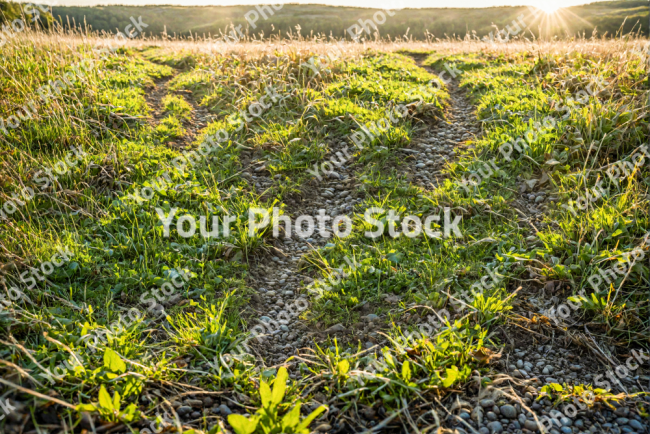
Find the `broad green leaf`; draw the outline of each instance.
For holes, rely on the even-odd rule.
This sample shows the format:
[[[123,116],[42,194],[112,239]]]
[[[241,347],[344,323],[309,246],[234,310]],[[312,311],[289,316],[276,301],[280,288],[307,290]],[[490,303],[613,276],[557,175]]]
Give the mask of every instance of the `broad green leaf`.
[[[287,368],[281,367],[278,372],[278,373],[274,382],[272,395],[271,400],[272,404],[277,405],[281,403],[284,397],[288,375]]]
[[[384,356],[385,361],[390,367],[394,368],[395,366],[395,362],[393,359],[392,355],[389,353],[385,353]]]
[[[217,434],[222,433],[221,427],[218,424],[213,427],[213,428],[208,431],[208,434]]]
[[[309,432],[308,429],[309,424],[317,417],[328,408],[325,406],[320,406],[315,410],[300,423],[296,429],[296,432],[305,432],[305,433]]]
[[[272,396],[270,387],[269,386],[267,382],[261,381],[260,384],[260,394],[263,408],[268,408],[270,405],[272,400]]]
[[[116,391],[113,397],[113,407],[114,409],[119,411],[121,407],[121,399],[120,394]]]
[[[402,378],[405,382],[409,382],[411,378],[411,370],[410,365],[408,360],[403,363],[402,368]]]
[[[110,348],[106,348],[104,355],[104,367],[111,371],[115,373],[121,374],[126,371],[126,364],[122,360],[118,354]]]
[[[466,380],[470,375],[472,371],[471,367],[468,365],[464,365],[464,367],[460,370],[459,375],[459,380],[462,381]]]
[[[76,406],[78,412],[92,412],[97,411],[97,407],[93,404],[91,403],[89,404],[78,404],[77,407]]]
[[[124,422],[131,422],[135,421],[138,417],[138,407],[134,404],[133,403],[128,405],[126,409],[120,414],[120,419]]]
[[[345,375],[349,370],[349,363],[347,360],[343,360],[338,363],[338,371],[339,375]]]
[[[288,428],[295,428],[300,422],[300,409],[301,405],[299,402],[294,408],[283,417],[282,422],[282,432],[286,432]]]
[[[237,434],[252,434],[255,430],[257,426],[258,422],[257,417],[251,417],[250,419],[238,414],[232,414],[228,416],[228,421],[229,423]]]
[[[458,373],[458,369],[455,365],[450,368],[446,368],[446,377],[443,381],[443,386],[447,388],[452,386],[456,381],[458,377],[459,371]]]
[[[112,412],[114,408],[112,400],[106,389],[104,385],[101,385],[99,393],[99,407],[108,410]]]
[[[132,395],[139,395],[141,392],[143,387],[143,383],[133,376],[128,376],[122,388],[122,393],[125,398]]]

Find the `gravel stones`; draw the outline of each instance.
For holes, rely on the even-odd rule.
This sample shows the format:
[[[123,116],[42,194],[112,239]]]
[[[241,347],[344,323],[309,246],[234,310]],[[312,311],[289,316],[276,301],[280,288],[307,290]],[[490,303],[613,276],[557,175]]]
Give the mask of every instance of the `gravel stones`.
[[[232,414],[232,412],[228,406],[224,404],[222,404],[217,408],[219,409],[219,413],[225,417],[231,414]]]
[[[636,430],[642,432],[644,431],[644,427],[643,426],[640,422],[635,419],[631,419],[628,423],[630,427],[631,427]]]
[[[368,349],[382,343],[369,332],[378,327],[381,319],[370,305],[359,310],[364,314],[357,330],[356,324],[347,329],[342,323],[329,327],[303,327],[297,316],[284,323],[284,311],[289,313],[305,285],[312,282],[297,266],[297,261],[313,247],[319,248],[328,242],[315,233],[310,240],[295,239],[282,240],[274,256],[262,262],[256,277],[258,293],[263,300],[259,305],[282,312],[277,318],[272,311],[262,311],[257,318],[263,323],[277,323],[280,332],[264,340],[262,355],[275,363],[281,363],[298,348],[298,344],[310,342],[313,335],[354,333]],[[405,161],[405,178],[424,189],[429,189],[444,177],[443,167],[454,158],[453,148],[472,135],[467,132],[477,132],[471,106],[460,94],[456,86],[451,85],[452,101],[450,123],[442,122],[422,137],[415,137],[411,145],[417,149],[403,149],[399,158]],[[324,175],[297,208],[289,209],[290,214],[298,213],[315,216],[318,209],[324,209],[331,216],[352,211],[363,199],[363,192],[355,188],[355,175],[347,163]],[[470,410],[460,410],[459,418],[474,427],[474,431],[459,424],[456,418],[451,423],[457,432],[501,433],[505,431],[518,433],[540,432],[540,428],[527,411],[522,411],[518,404],[510,403],[498,398],[499,407],[494,399],[481,399],[479,405]],[[555,346],[535,344],[535,348],[515,351],[514,357],[504,358],[512,363],[508,370],[513,377],[524,379],[542,375],[541,380],[557,383],[570,378],[573,373],[581,374],[580,365],[574,364],[582,359],[565,359]],[[602,424],[608,422],[640,431],[644,428],[643,424],[620,410],[617,415],[603,420],[594,432],[607,432]],[[532,394],[526,393],[525,403],[536,413],[539,420],[551,410],[550,402],[536,402],[537,393],[531,385]],[[585,425],[563,421],[561,426],[555,426],[553,431],[577,434],[594,426],[590,417]],[[530,194],[530,204],[548,202],[544,194]],[[332,427],[323,423],[315,429],[327,431]],[[229,409],[225,412],[220,405],[219,414],[224,417],[231,413]],[[376,424],[375,415],[368,414],[367,419]],[[339,429],[335,419],[329,418],[335,430]],[[336,144],[331,145],[331,154],[336,153]],[[258,182],[263,180],[263,174],[258,174]],[[588,368],[587,362],[580,362]]]
[[[497,421],[493,421],[495,422],[489,422],[487,426],[490,431],[491,434],[494,434],[503,432],[503,427],[501,423]]]
[[[500,411],[503,416],[510,419],[515,419],[517,416],[517,411],[514,406],[510,405],[504,405],[500,407]]]
[[[540,431],[540,429],[537,423],[533,420],[526,420],[523,425],[524,425],[524,428],[528,429],[528,430],[536,432]]]
[[[182,405],[184,406],[181,406],[176,410],[177,412],[180,416],[184,416],[192,412],[193,411],[192,407],[187,405]]]
[[[326,334],[330,334],[339,332],[343,332],[347,330],[346,329],[343,325],[339,323],[326,329],[325,332]]]
[[[480,402],[481,407],[486,408],[490,408],[490,409],[495,405],[495,401],[492,399],[482,399]]]
[[[483,419],[483,416],[484,412],[482,407],[478,406],[472,410],[471,415],[472,420],[473,420],[479,424],[481,424]]]

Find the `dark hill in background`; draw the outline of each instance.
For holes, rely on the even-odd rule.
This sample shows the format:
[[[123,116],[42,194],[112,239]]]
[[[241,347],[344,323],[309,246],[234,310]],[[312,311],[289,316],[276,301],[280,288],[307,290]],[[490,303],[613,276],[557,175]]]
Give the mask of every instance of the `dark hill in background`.
[[[231,24],[243,26],[242,30],[258,37],[262,33],[265,37],[280,32],[285,38],[290,31],[295,35],[299,25],[302,36],[318,33],[338,37],[346,35],[346,29],[360,19],[370,19],[376,11],[371,9],[309,5],[286,5],[265,21],[261,16],[254,30],[243,17],[255,6],[214,7],[148,6],[54,7],[53,15],[65,25],[69,22],[78,25],[86,23],[94,29],[114,32],[130,24],[130,17],[142,17],[142,21],[149,25],[146,29],[147,34],[159,35],[166,30],[169,35],[209,34],[217,35]],[[425,39],[427,31],[438,39],[447,36],[463,36],[469,31],[475,31],[481,38],[493,30],[492,23],[502,29],[523,12],[527,17],[532,13],[525,7],[494,7],[479,9],[407,9],[399,11],[378,28],[381,37],[411,35],[416,39]],[[624,22],[623,33],[640,29],[644,35],[648,34],[648,0],[603,2],[568,8],[561,11],[561,19],[551,20],[552,26],[548,29],[548,34],[562,37],[584,33],[590,37],[595,28],[601,36],[605,33],[614,36]],[[528,29],[538,35],[539,27],[535,25]]]

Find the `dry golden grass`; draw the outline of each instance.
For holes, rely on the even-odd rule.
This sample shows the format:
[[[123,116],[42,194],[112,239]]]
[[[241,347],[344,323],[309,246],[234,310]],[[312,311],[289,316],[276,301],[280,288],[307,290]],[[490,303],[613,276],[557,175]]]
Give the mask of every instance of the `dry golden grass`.
[[[631,55],[636,56],[643,54],[647,60],[650,50],[648,39],[632,35],[614,39],[604,38],[573,38],[569,40],[532,40],[525,38],[517,38],[505,43],[485,42],[474,36],[468,35],[462,39],[458,38],[438,39],[434,41],[420,41],[399,37],[392,40],[375,37],[376,41],[359,43],[317,36],[312,38],[303,37],[282,39],[275,37],[263,40],[255,39],[246,36],[233,43],[224,43],[222,39],[182,38],[137,38],[130,40],[118,39],[104,32],[88,32],[58,29],[48,33],[28,29],[19,34],[4,47],[4,52],[11,56],[11,48],[21,46],[26,42],[34,46],[47,46],[53,49],[68,47],[74,49],[79,46],[125,48],[138,49],[151,46],[161,48],[166,52],[175,53],[182,51],[192,54],[238,55],[253,58],[265,55],[315,55],[342,58],[354,57],[369,50],[392,52],[403,50],[429,52],[434,51],[441,54],[452,54],[478,52],[497,55],[528,51],[543,55],[568,55],[577,53],[609,57],[613,55],[620,56],[620,60],[624,61]]]

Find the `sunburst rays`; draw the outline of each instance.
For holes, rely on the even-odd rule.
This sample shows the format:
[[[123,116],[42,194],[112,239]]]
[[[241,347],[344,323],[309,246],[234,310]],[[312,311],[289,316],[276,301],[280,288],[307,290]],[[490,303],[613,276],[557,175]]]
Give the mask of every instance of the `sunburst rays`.
[[[540,1],[538,5],[530,8],[531,14],[526,20],[530,29],[538,31],[538,36],[542,38],[547,38],[553,35],[559,35],[563,33],[566,35],[570,35],[577,21],[593,28],[593,24],[564,7],[560,5],[563,3],[559,0],[546,0]]]

